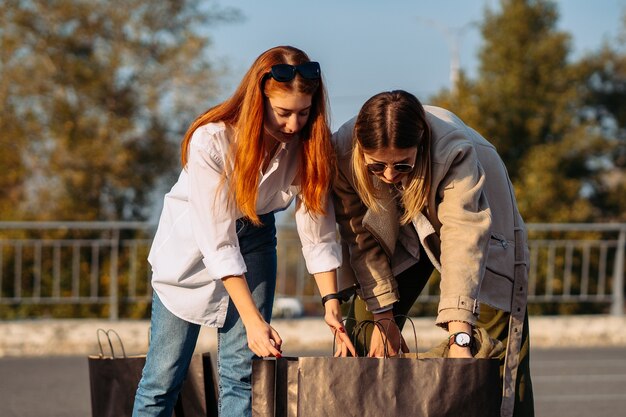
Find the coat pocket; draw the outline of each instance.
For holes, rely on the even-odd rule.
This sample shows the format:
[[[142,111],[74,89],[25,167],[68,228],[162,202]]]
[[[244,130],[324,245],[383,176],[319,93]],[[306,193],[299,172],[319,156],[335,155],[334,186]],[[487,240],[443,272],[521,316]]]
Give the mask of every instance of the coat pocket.
[[[514,278],[515,254],[515,242],[506,239],[503,235],[496,233],[492,233],[489,244],[489,250],[487,259],[486,270],[496,275],[500,276],[513,282]]]
[[[480,291],[479,300],[499,309],[510,312],[514,279],[515,257],[515,246],[514,242],[506,239],[503,234],[493,233],[491,235],[485,273]]]

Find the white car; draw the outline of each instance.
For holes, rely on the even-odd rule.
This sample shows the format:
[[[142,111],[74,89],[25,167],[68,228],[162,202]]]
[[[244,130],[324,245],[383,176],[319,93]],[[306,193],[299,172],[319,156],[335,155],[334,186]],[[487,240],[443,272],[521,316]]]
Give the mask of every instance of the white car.
[[[272,311],[272,318],[294,318],[301,317],[304,312],[303,304],[298,298],[292,297],[279,296],[275,298]]]

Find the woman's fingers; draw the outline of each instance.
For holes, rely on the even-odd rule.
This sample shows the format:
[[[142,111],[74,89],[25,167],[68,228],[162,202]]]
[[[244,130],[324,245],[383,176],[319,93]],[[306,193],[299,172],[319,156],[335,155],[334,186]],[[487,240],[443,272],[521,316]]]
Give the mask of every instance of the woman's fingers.
[[[247,329],[248,345],[251,351],[255,353],[258,356],[263,357],[272,356],[281,357],[281,350],[282,340],[277,332],[269,324],[262,322]]]
[[[335,348],[334,357],[341,357],[345,356],[345,352],[346,350],[345,346],[340,337],[341,332],[336,329],[331,328],[332,333],[333,331],[334,340],[334,344]]]
[[[356,351],[348,335],[342,322],[342,314],[339,308],[339,303],[334,304],[330,302],[326,304],[326,313],[324,317],[325,321],[333,333],[335,340],[336,349],[334,353],[335,358],[339,356],[344,357],[350,352],[352,356],[356,356]]]
[[[255,341],[252,341],[248,343],[248,345],[249,349],[256,355],[260,357],[265,357],[270,356],[270,352],[269,351],[264,345],[259,343]]]
[[[335,347],[334,357],[340,357],[342,356],[343,346],[341,343],[336,343],[336,349]]]
[[[339,337],[342,343],[342,355],[340,355],[346,357],[348,352],[354,357],[356,357],[356,350],[348,335],[344,332],[340,333]]]
[[[280,352],[282,349],[282,342],[283,342],[278,333],[274,328],[270,326],[271,338],[271,339],[274,343],[274,345]]]
[[[372,336],[370,342],[370,347],[368,355],[370,357],[383,357],[385,353],[384,345],[385,341],[383,336],[379,330],[377,326],[373,330]]]
[[[334,331],[335,335],[335,342],[336,348],[334,356],[337,357],[344,357],[348,356],[348,351],[354,358],[356,355],[356,350],[347,334]]]
[[[396,356],[398,353],[399,348],[405,348],[406,344],[403,339],[397,326],[390,326],[387,330],[387,338],[377,325],[373,331],[370,345],[369,356],[372,357]],[[408,348],[406,350],[408,353]]]

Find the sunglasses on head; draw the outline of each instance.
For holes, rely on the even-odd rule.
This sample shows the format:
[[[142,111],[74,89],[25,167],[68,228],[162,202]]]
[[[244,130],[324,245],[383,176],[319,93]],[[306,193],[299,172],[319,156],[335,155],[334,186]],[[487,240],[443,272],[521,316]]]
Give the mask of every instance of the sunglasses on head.
[[[405,163],[395,163],[390,165],[382,162],[378,162],[376,163],[372,163],[366,164],[368,171],[373,174],[379,174],[377,175],[383,174],[385,170],[389,167],[395,171],[399,173],[409,173],[414,169],[414,165]]]
[[[278,64],[271,67],[270,71],[266,73],[266,77],[270,77],[279,82],[287,82],[293,80],[298,72],[303,78],[312,80],[321,78],[321,70],[318,62],[307,62],[298,65],[282,64]]]

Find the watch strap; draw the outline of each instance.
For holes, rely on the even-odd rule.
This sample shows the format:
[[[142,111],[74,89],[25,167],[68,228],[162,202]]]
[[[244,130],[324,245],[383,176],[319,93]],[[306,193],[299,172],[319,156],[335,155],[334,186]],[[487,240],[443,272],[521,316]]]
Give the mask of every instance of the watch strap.
[[[330,300],[335,299],[339,300],[341,304],[342,298],[342,297],[340,294],[336,293],[331,293],[322,297],[322,306],[325,306],[325,303]]]
[[[461,332],[456,332],[450,335],[448,341],[448,347],[450,347],[454,344],[455,344],[459,345],[456,343],[456,339],[459,334],[464,334],[468,336],[469,340],[468,344],[466,346],[460,345],[458,346],[465,347],[470,347],[472,344],[473,339],[471,334],[467,332],[463,331],[459,331]]]

